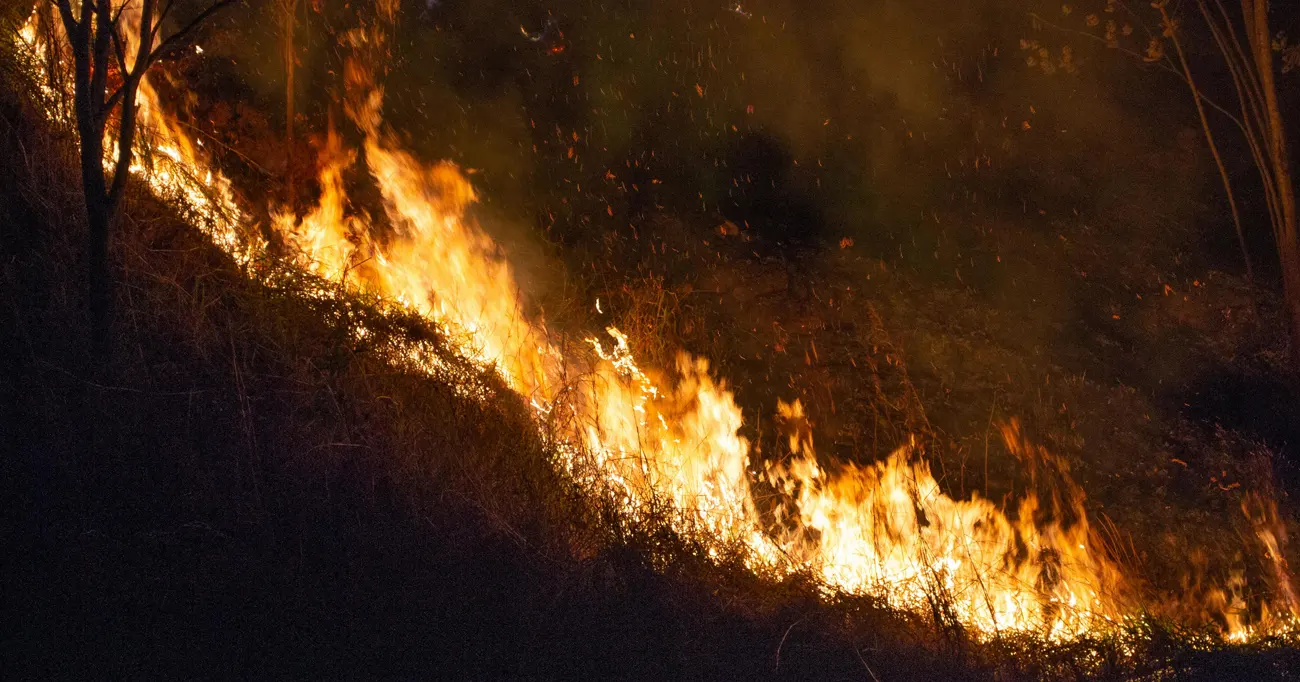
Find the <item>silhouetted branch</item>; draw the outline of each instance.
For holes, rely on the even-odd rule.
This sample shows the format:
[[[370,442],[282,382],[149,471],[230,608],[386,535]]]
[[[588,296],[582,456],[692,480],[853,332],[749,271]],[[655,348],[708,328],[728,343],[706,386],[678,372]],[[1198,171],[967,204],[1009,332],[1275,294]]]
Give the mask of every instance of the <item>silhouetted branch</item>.
[[[149,58],[149,63],[164,55],[169,51],[182,46],[183,42],[193,30],[212,15],[230,5],[234,4],[240,0],[219,0],[197,16],[187,24],[160,43],[157,48],[152,51]]]
[[[1190,85],[1183,72],[1164,62],[1147,62],[1143,55],[1123,47],[1116,47],[1108,45],[1109,49],[1113,49],[1134,58],[1153,64],[1158,68],[1172,74],[1185,84]],[[1060,26],[1044,19],[1036,13],[1030,12],[1029,16],[1038,22],[1060,32],[1079,35],[1094,41],[1106,44],[1105,39],[1101,37],[1085,31]],[[1198,89],[1194,89],[1197,98],[1229,119],[1240,128],[1244,129],[1244,123],[1232,113]]]

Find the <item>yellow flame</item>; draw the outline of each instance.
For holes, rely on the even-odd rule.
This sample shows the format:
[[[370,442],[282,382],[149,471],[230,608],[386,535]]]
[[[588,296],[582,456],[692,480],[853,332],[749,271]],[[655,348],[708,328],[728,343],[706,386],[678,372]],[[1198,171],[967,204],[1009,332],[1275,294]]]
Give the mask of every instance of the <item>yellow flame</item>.
[[[147,137],[152,153],[146,155],[137,150],[129,171],[143,178],[158,196],[175,202],[189,211],[192,219],[223,249],[245,264],[263,245],[254,240],[242,240],[237,230],[244,222],[243,213],[235,200],[229,180],[200,159],[191,137],[178,121],[164,114],[157,92],[145,77],[139,85],[137,107],[139,138]],[[44,64],[50,56],[67,65],[71,59],[61,23],[51,15],[43,33],[39,5],[18,33],[18,46],[34,57],[35,64]],[[120,12],[120,34],[123,39],[127,63],[132,63],[139,47],[139,25],[141,20],[139,4],[114,0],[113,12]],[[48,81],[41,83],[41,93],[47,102],[72,101],[71,89],[68,84]],[[116,158],[116,129],[110,125],[105,131],[105,169],[111,172]],[[72,112],[62,112],[67,118]]]
[[[1106,556],[1088,523],[1082,496],[1063,463],[1027,441],[1013,422],[1002,431],[1009,449],[1046,478],[1047,501],[1026,494],[1012,516],[978,494],[962,501],[946,495],[912,444],[904,445],[882,462],[824,467],[815,451],[808,421],[799,402],[777,406],[789,434],[789,459],[765,464],[760,475],[780,496],[763,514],[753,500],[750,445],[740,434],[744,416],[723,381],[713,378],[706,360],[680,353],[674,370],[655,377],[639,368],[627,336],[610,327],[608,340],[586,339],[589,350],[570,347],[523,311],[525,298],[500,247],[467,216],[476,191],[453,163],[424,163],[395,143],[382,121],[383,93],[372,65],[381,63],[386,36],[382,25],[348,34],[355,56],[345,68],[346,112],[364,135],[363,163],[379,188],[391,233],[379,234],[367,216],[349,210],[343,176],[358,157],[331,128],[322,157],[319,203],[302,217],[284,209],[273,212],[272,226],[301,266],[327,280],[376,293],[418,312],[448,331],[462,355],[481,368],[493,370],[531,405],[563,468],[598,494],[613,495],[628,518],[641,518],[652,510],[667,514],[677,528],[715,551],[742,546],[753,570],[773,574],[809,570],[831,591],[874,595],[898,607],[946,614],[985,636],[1008,631],[1035,631],[1065,639],[1119,622],[1135,610],[1120,571]],[[141,125],[152,133],[156,155],[131,167],[161,196],[181,199],[217,243],[245,264],[266,249],[247,226],[226,178],[197,151],[187,132],[164,112],[147,79],[140,88]],[[1287,613],[1296,609],[1282,557],[1275,506],[1252,516],[1284,584]],[[412,367],[454,381],[468,396],[485,397],[488,391],[472,377],[452,372],[436,355],[415,350],[407,360]],[[46,50],[33,17],[19,34],[28,50]],[[1230,623],[1229,637],[1246,639],[1254,633],[1239,619]],[[124,12],[130,36],[139,11],[129,5]],[[395,2],[381,2],[384,23],[393,21]]]
[[[344,219],[335,135],[328,146],[319,206],[297,223],[284,217],[275,222],[287,243],[296,244],[315,270],[400,301],[461,334],[467,355],[493,368],[543,416],[562,411],[572,416],[556,433],[571,472],[583,469],[572,459],[589,455],[601,483],[618,493],[629,517],[666,504],[681,532],[708,539],[718,549],[730,543],[748,547],[754,568],[771,571],[811,568],[832,590],[881,595],[897,606],[920,609],[941,599],[959,620],[983,632],[1040,629],[1053,636],[1073,636],[1122,615],[1119,573],[1093,545],[1084,520],[1067,529],[1053,523],[1036,527],[1037,499],[1026,497],[1014,522],[986,499],[955,500],[942,493],[927,467],[906,447],[878,465],[851,467],[830,478],[819,468],[809,434],[792,440],[793,462],[768,468],[769,481],[786,494],[785,517],[797,521],[789,533],[768,533],[751,494],[749,445],[739,432],[744,420],[732,394],[709,374],[707,361],[680,354],[672,381],[656,382],[639,368],[626,336],[611,328],[612,345],[589,339],[595,357],[567,353],[521,311],[524,298],[498,245],[465,216],[476,195],[466,178],[450,163],[425,164],[393,144],[382,128],[382,93],[370,68],[383,34],[353,32],[349,41],[370,60],[351,59],[346,69],[348,114],[365,134],[364,161],[381,192],[394,233],[379,244],[354,218]],[[349,254],[369,248],[364,267],[351,267]],[[803,419],[797,403],[780,407],[786,419]]]

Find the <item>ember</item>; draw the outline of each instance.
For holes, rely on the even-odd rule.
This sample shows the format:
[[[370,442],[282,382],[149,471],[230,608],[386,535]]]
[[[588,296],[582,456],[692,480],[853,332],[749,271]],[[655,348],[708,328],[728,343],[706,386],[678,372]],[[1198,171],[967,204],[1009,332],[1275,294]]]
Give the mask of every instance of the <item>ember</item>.
[[[1013,419],[1000,429],[1005,446],[1034,473],[1036,487],[1001,505],[975,494],[960,499],[945,491],[913,443],[902,443],[884,460],[870,464],[834,463],[816,453],[805,407],[797,400],[777,404],[778,419],[789,434],[786,460],[760,461],[741,431],[746,419],[726,381],[714,375],[707,360],[682,352],[668,370],[643,368],[628,337],[612,326],[604,336],[577,340],[527,315],[527,294],[518,284],[507,255],[469,216],[479,192],[453,162],[426,163],[404,146],[385,120],[384,62],[395,8],[389,7],[384,21],[348,32],[350,55],[344,79],[346,111],[364,140],[360,149],[349,149],[338,131],[330,130],[321,155],[318,202],[299,216],[288,206],[272,210],[271,226],[298,266],[322,279],[321,297],[332,295],[327,283],[377,295],[427,319],[455,340],[460,354],[484,371],[495,372],[533,408],[539,430],[553,447],[557,465],[594,495],[613,498],[630,520],[668,503],[676,532],[706,543],[717,557],[741,547],[751,570],[771,578],[809,571],[829,594],[871,595],[900,608],[926,613],[939,599],[950,606],[957,621],[985,637],[1032,631],[1060,641],[1107,631],[1141,616],[1148,608],[1138,582],[1112,558],[1084,506],[1085,496],[1063,461],[1027,439]],[[156,153],[130,167],[162,197],[178,201],[217,244],[258,277],[257,260],[272,257],[219,168],[213,167],[184,126],[169,116],[146,79],[141,86],[141,117]],[[1257,499],[1247,511],[1267,552],[1281,596],[1259,614],[1248,617],[1235,597],[1222,597],[1228,639],[1241,640],[1288,630],[1299,606],[1289,582],[1275,503]],[[343,175],[360,163],[379,189],[387,231],[381,232],[369,216],[351,211]],[[552,18],[536,32],[520,27],[523,38],[556,54],[565,48]],[[780,493],[769,519],[754,500],[758,481]],[[33,18],[20,33],[26,49],[47,50]],[[473,376],[451,375],[471,395],[480,395]],[[448,368],[422,365],[417,352],[408,361],[444,377]],[[740,229],[728,220],[717,231],[729,237]],[[121,9],[129,22],[139,20],[134,4]],[[753,16],[737,3],[729,11],[747,20]],[[855,241],[844,236],[839,247],[848,251]],[[360,339],[369,332],[358,327],[349,332]]]

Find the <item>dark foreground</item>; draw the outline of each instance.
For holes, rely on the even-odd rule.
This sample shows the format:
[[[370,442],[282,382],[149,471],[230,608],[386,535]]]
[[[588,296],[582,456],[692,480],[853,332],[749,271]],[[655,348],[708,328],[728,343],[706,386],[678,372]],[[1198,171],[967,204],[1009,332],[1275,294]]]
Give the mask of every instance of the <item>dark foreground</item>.
[[[862,599],[826,605],[798,580],[776,586],[703,561],[690,545],[662,534],[620,536],[608,530],[606,510],[592,509],[553,473],[522,408],[507,397],[483,406],[462,400],[445,386],[393,371],[373,348],[354,347],[329,320],[364,316],[393,336],[431,334],[408,321],[386,319],[363,301],[309,305],[296,295],[293,281],[275,290],[253,283],[169,209],[138,193],[131,197],[113,247],[118,285],[112,359],[106,365],[89,357],[79,281],[80,226],[72,139],[49,128],[12,93],[5,92],[0,116],[0,432],[5,528],[3,661],[9,678],[179,677],[366,678],[1032,679],[1093,674],[1111,678],[1262,679],[1286,676],[1300,664],[1292,649],[1195,651],[1177,640],[1154,636],[1139,656],[1126,656],[1106,640],[1064,648],[1013,642],[977,645],[958,630],[935,629],[925,618],[887,612]],[[666,570],[650,570],[646,556],[671,556]],[[1105,662],[1084,667],[1085,652]]]

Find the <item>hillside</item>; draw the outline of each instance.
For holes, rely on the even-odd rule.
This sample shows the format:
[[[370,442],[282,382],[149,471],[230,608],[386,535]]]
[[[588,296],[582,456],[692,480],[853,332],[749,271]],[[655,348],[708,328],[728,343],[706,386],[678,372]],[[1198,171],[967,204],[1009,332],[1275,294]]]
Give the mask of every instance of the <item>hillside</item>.
[[[159,197],[152,170],[133,177],[113,238],[114,320],[107,359],[91,352],[75,135],[45,112],[33,77],[6,55],[0,106],[0,322],[6,533],[4,661],[20,677],[776,678],[801,679],[1204,679],[1289,677],[1296,667],[1287,566],[1295,395],[1279,359],[1278,302],[1198,250],[1201,208],[1170,194],[1160,237],[1124,229],[1135,210],[1151,209],[1141,184],[1082,215],[1059,196],[987,230],[970,205],[934,201],[911,237],[937,264],[864,230],[840,237],[836,219],[811,215],[838,205],[781,174],[798,161],[761,136],[743,136],[724,163],[776,192],[720,201],[718,213],[650,199],[602,209],[618,225],[582,227],[604,196],[574,193],[573,218],[522,230],[487,193],[503,176],[425,160],[379,112],[381,62],[354,45],[339,134],[333,117],[313,136],[315,167],[295,205],[279,206],[253,160],[270,137],[233,138],[216,115],[234,64],[168,63],[155,106],[185,102],[150,123],[182,126],[221,147],[180,160],[216,188],[230,175],[231,203],[247,214],[235,247],[192,204]],[[1189,154],[1157,145],[1122,170],[1136,177],[1171,162],[1192,182],[1204,168]],[[700,176],[672,178],[663,193],[725,182]],[[818,223],[805,240],[763,222]],[[563,188],[519,201],[537,208],[571,193]],[[573,146],[538,163],[570,164]],[[239,108],[241,120],[262,116],[255,101]],[[883,200],[877,219],[906,209]]]
[[[685,545],[668,573],[652,571],[641,548],[670,538],[609,536],[599,515],[557,474],[518,400],[507,392],[486,403],[460,398],[453,387],[394,369],[341,336],[335,319],[363,319],[396,338],[437,338],[417,320],[387,318],[364,300],[349,297],[330,305],[305,302],[294,280],[272,288],[251,281],[203,236],[141,190],[133,190],[114,248],[121,285],[112,365],[92,368],[78,300],[76,217],[63,208],[78,201],[70,138],[49,128],[13,91],[6,91],[3,111],[3,319],[6,569],[4,659],[18,678],[151,677],[625,677],[640,678],[855,674],[863,669],[836,610],[817,603],[808,588],[762,586],[732,569],[708,567]],[[857,604],[900,643],[872,656],[872,669],[926,678],[959,664],[901,619]]]

